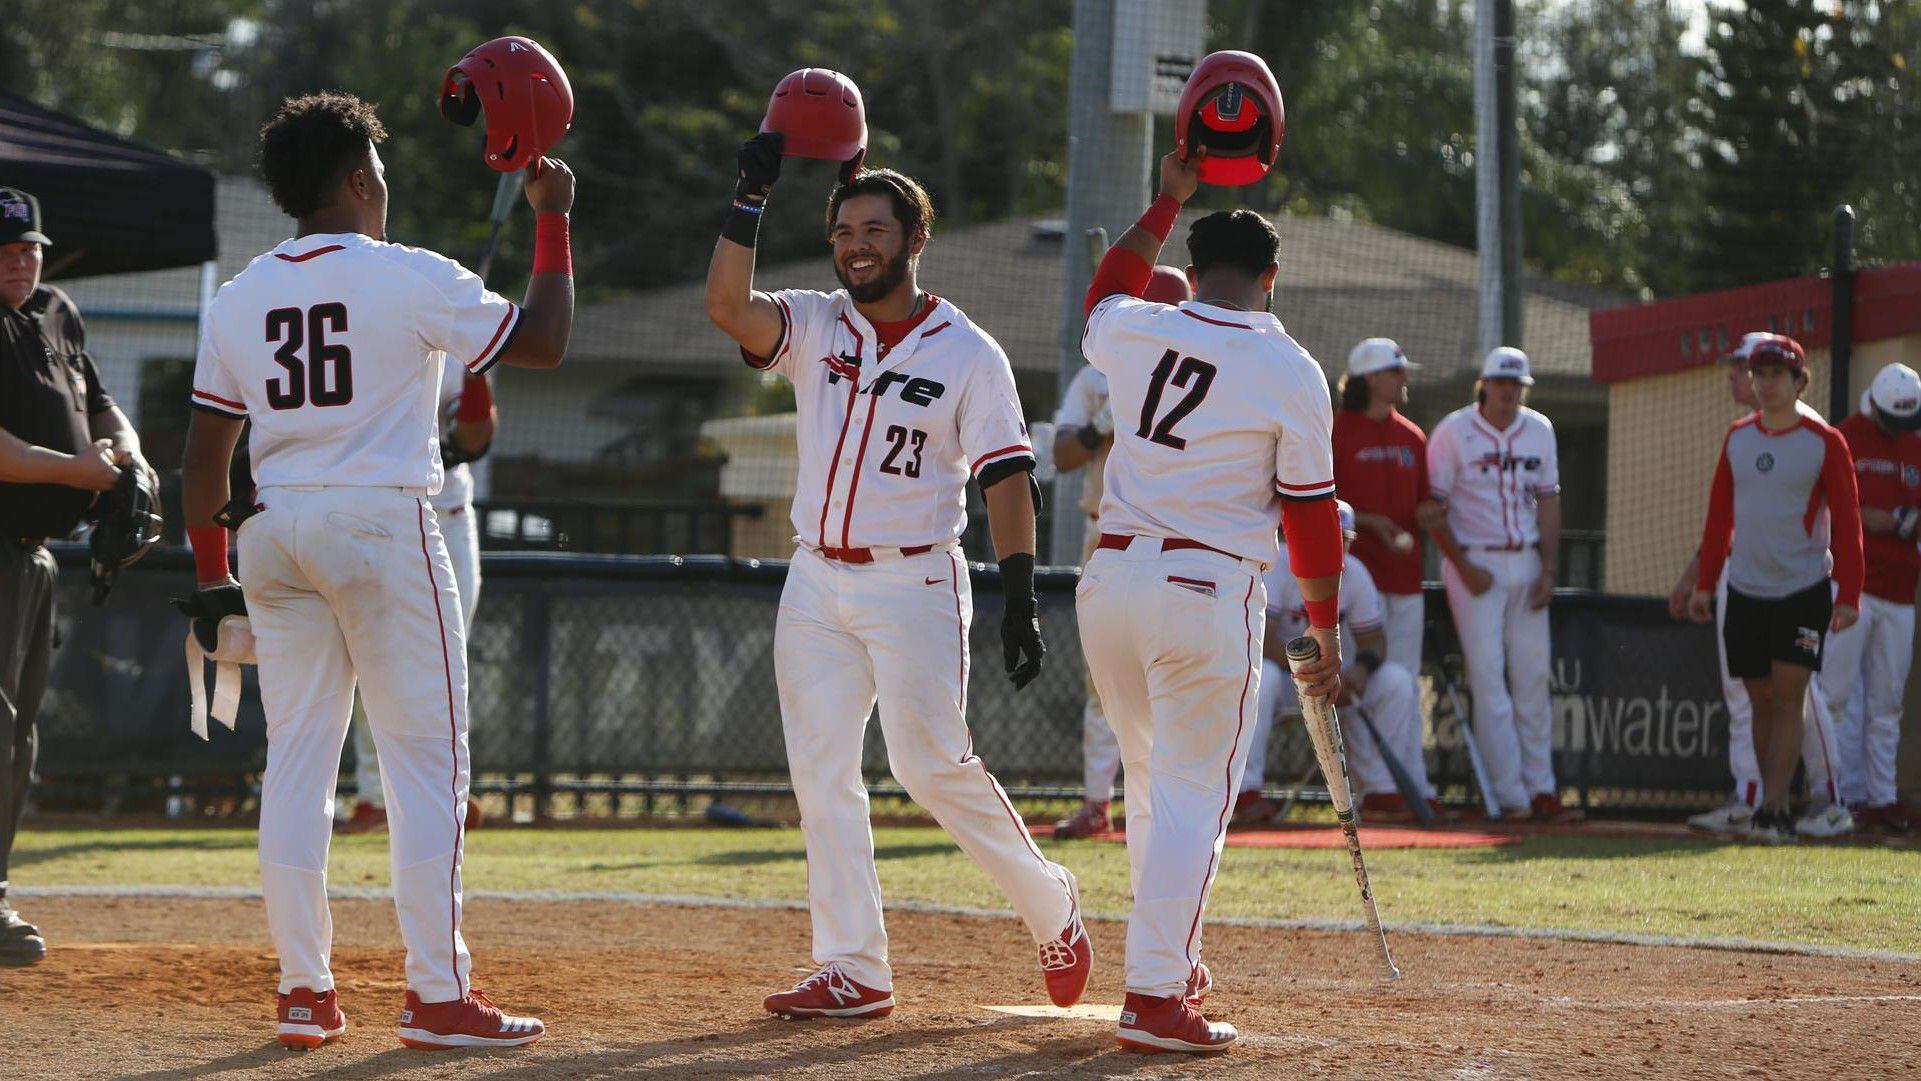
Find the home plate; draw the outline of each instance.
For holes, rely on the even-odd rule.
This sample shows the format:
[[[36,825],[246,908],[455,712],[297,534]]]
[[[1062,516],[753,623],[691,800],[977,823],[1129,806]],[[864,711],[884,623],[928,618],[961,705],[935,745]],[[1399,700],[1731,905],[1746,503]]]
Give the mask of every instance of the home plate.
[[[1019,1017],[1087,1020],[1113,1023],[1118,1022],[1121,1010],[1119,1005],[1081,1004],[1071,1007],[1024,1005],[982,1005],[983,1009]]]

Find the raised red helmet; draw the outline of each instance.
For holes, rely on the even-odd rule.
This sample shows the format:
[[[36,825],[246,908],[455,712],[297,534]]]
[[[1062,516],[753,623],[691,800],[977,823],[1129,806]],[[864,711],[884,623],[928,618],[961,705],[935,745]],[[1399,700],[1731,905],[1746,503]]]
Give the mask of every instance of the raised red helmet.
[[[828,69],[804,68],[785,76],[774,90],[759,130],[782,134],[782,155],[821,159],[844,163],[846,175],[858,170],[866,150],[868,135],[863,102],[859,89],[849,76]]]
[[[1207,149],[1199,164],[1199,180],[1220,186],[1242,186],[1262,179],[1276,162],[1285,131],[1284,103],[1277,82],[1264,61],[1252,53],[1222,50],[1208,55],[1195,68],[1186,83],[1176,111],[1176,142],[1183,161],[1191,160],[1201,146]]]
[[[486,163],[502,173],[521,169],[553,148],[571,128],[575,103],[567,76],[552,55],[532,39],[510,35],[490,41],[473,49],[446,73],[439,99],[439,111],[446,120],[462,126],[472,125],[484,110],[486,121]]]
[[[1185,273],[1178,269],[1164,265],[1157,265],[1152,268],[1150,279],[1143,293],[1143,299],[1164,304],[1176,304],[1190,300],[1192,296]]]

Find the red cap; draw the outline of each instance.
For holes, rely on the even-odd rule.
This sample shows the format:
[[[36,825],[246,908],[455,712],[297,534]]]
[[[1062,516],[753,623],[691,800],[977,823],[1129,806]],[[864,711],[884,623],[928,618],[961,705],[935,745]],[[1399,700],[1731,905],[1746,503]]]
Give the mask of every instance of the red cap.
[[[1771,364],[1783,366],[1798,371],[1806,371],[1806,357],[1803,347],[1793,338],[1778,333],[1753,332],[1745,335],[1727,359],[1735,364],[1748,368]]]

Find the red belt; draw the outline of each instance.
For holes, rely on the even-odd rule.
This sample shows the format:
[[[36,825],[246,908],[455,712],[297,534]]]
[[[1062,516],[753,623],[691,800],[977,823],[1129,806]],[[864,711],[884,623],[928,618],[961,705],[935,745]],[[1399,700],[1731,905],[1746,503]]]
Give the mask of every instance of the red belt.
[[[1160,538],[1161,552],[1195,549],[1204,550],[1238,560],[1242,558],[1229,552],[1200,542],[1181,538]],[[1128,549],[1136,538],[1131,535],[1102,533],[1097,548],[1123,550]]]
[[[824,558],[851,564],[867,564],[876,561],[872,549],[863,547],[844,548],[820,547],[813,550]],[[934,545],[913,545],[899,548],[902,558],[926,553],[934,549]]]

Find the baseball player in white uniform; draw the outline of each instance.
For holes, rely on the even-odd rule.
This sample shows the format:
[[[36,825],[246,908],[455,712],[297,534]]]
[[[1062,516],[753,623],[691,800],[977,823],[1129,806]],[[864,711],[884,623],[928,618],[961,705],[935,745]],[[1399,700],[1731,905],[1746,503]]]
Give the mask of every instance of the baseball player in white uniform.
[[[1557,449],[1553,426],[1543,414],[1525,406],[1526,388],[1533,384],[1527,356],[1518,349],[1501,346],[1486,356],[1477,390],[1477,403],[1452,412],[1437,425],[1428,441],[1428,475],[1433,501],[1425,521],[1446,558],[1442,576],[1462,648],[1472,700],[1473,733],[1504,816],[1566,822],[1579,816],[1559,801],[1552,765],[1549,605],[1557,573],[1561,515]]]
[[[934,211],[918,183],[890,170],[861,170],[834,190],[828,209],[828,235],[840,291],[753,290],[757,222],[779,172],[781,136],[770,131],[742,146],[736,199],[709,267],[706,310],[755,367],[785,376],[795,387],[799,465],[792,519],[797,537],[775,628],[775,663],[787,752],[808,855],[815,972],[790,990],[768,996],[764,1008],[787,1018],[883,1016],[893,1010],[892,979],[861,766],[863,734],[877,699],[892,774],[1004,891],[1034,937],[1050,998],[1064,1007],[1080,1000],[1093,959],[1071,873],[1043,857],[1000,786],[972,750],[965,715],[972,599],[966,562],[959,549],[969,480],[981,485],[1006,597],[1002,639],[1008,675],[1018,690],[1039,674],[1042,651],[1033,590],[1035,463],[1009,363],[996,342],[950,303],[918,289],[916,259],[927,242]]]
[[[1687,825],[1700,831],[1740,835],[1747,831],[1762,794],[1761,772],[1754,741],[1752,705],[1743,682],[1729,673],[1723,627],[1727,606],[1725,572],[1717,585],[1715,607],[1717,657],[1724,701],[1728,712],[1729,764],[1734,784],[1733,798],[1721,806],[1689,817]],[[1839,792],[1838,742],[1833,719],[1822,694],[1806,695],[1802,761],[1807,788],[1814,798],[1808,811],[1795,825],[1801,836],[1828,838],[1852,833],[1854,824]],[[1723,361],[1731,399],[1749,413],[1759,409],[1751,378],[1739,359],[1743,350],[1739,347]],[[1698,577],[1698,551],[1684,569],[1669,597],[1669,613],[1676,620],[1687,618],[1686,607]],[[1804,401],[1796,401],[1797,410],[1818,421],[1822,416]],[[1744,336],[1743,347],[1762,336],[1756,334]]]
[[[1441,810],[1425,777],[1418,684],[1413,673],[1387,656],[1386,605],[1366,566],[1350,553],[1344,556],[1339,611],[1343,657],[1354,658],[1342,672],[1343,739],[1352,780],[1363,816],[1372,822],[1411,817],[1381,750],[1360,713],[1365,712],[1391,752],[1423,787],[1417,796],[1439,815]],[[1307,632],[1309,620],[1300,589],[1287,565],[1287,543],[1282,537],[1281,558],[1264,574],[1267,607],[1259,708],[1237,804],[1237,810],[1263,787],[1267,743],[1275,722],[1301,715],[1298,691],[1288,673],[1286,643]],[[1337,501],[1343,539],[1350,544],[1356,536],[1355,513],[1345,501]]]
[[[456,591],[462,602],[463,631],[470,637],[477,609],[480,584],[479,535],[473,507],[474,480],[469,464],[485,454],[494,436],[498,417],[486,375],[475,375],[458,363],[447,363],[443,357],[438,412],[445,433],[441,444],[444,478],[440,490],[429,497],[451,558]],[[377,746],[361,706],[357,701],[352,727],[355,750],[356,801],[352,815],[338,830],[346,835],[386,828],[385,800],[381,787]],[[478,803],[470,797],[464,824],[469,830],[478,826],[481,816]]]
[[[1124,1048],[1147,1051],[1217,1051],[1235,1041],[1234,1026],[1206,1019],[1198,1009],[1212,978],[1200,961],[1203,916],[1256,719],[1266,600],[1261,573],[1278,560],[1276,527],[1286,519],[1296,573],[1323,657],[1300,674],[1305,694],[1328,695],[1339,688],[1340,648],[1336,630],[1342,549],[1333,499],[1330,398],[1323,372],[1269,312],[1280,241],[1272,226],[1252,211],[1213,213],[1196,221],[1188,237],[1195,300],[1174,306],[1141,300],[1153,262],[1198,179],[1198,161],[1183,164],[1177,151],[1161,159],[1161,196],[1103,259],[1090,288],[1082,352],[1108,377],[1117,438],[1107,464],[1098,546],[1076,591],[1080,634],[1101,699],[1123,749],[1133,903],[1127,936],[1126,996],[1116,1037]]]
[[[1080,504],[1087,518],[1081,563],[1084,567],[1099,540],[1098,514],[1103,491],[1102,478],[1113,439],[1114,421],[1108,401],[1107,378],[1092,365],[1081,368],[1070,382],[1055,418],[1054,462],[1062,474],[1084,468]],[[1090,672],[1086,681],[1086,699],[1083,712],[1084,804],[1076,814],[1055,824],[1053,834],[1056,839],[1085,838],[1111,830],[1110,806],[1120,763],[1120,746],[1101,708]],[[1172,305],[1192,298],[1185,275],[1174,267],[1156,266],[1143,299]]]
[[[499,363],[546,369],[564,356],[574,305],[566,223],[575,185],[563,164],[542,158],[525,191],[538,216],[534,267],[523,306],[511,304],[457,264],[434,253],[385,242],[387,190],[375,144],[386,135],[370,104],[331,92],[290,100],[262,132],[262,171],[275,202],[298,221],[296,236],[260,256],[217,293],[206,318],[194,376],[182,498],[200,584],[189,613],[199,619],[250,617],[268,739],[259,828],[262,893],[280,964],[278,1040],[291,1047],[318,1047],[346,1029],[329,963],[332,932],[325,882],[334,789],[356,684],[365,700],[389,798],[393,888],[408,959],[399,1038],[416,1047],[516,1046],[542,1036],[540,1020],[505,1015],[469,983],[471,960],[460,933],[462,822],[469,782],[464,621],[447,545],[428,498],[443,481],[436,414],[443,356],[478,375]],[[228,467],[243,421],[251,419],[252,505],[228,504]],[[241,518],[238,583],[228,573],[226,522]]]

